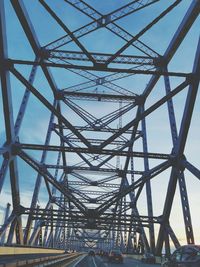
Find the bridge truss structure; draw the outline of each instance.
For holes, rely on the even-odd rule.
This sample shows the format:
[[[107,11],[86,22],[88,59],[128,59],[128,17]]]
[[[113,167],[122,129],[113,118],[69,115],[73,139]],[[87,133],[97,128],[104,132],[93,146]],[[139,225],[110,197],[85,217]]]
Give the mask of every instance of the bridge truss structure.
[[[6,196],[11,198],[5,209],[5,217],[0,229],[0,244],[38,246],[80,250],[87,248],[108,249],[119,246],[124,252],[137,253],[150,251],[160,256],[163,248],[169,254],[171,246],[180,247],[179,235],[173,225],[172,213],[176,197],[180,198],[179,207],[183,215],[180,219],[187,244],[195,243],[186,178],[188,173],[200,180],[200,170],[187,159],[186,146],[189,139],[189,131],[197,97],[200,77],[200,42],[193,37],[190,44],[193,54],[182,62],[183,56],[187,55],[184,44],[191,32],[198,37],[200,0],[185,1],[143,0],[123,1],[43,0],[33,1],[13,0],[7,1],[1,0],[0,5],[0,17],[1,103],[1,127],[4,127],[1,151],[0,181],[1,203],[8,203]],[[192,62],[189,70],[184,65],[188,62]],[[15,21],[10,28],[9,21]]]

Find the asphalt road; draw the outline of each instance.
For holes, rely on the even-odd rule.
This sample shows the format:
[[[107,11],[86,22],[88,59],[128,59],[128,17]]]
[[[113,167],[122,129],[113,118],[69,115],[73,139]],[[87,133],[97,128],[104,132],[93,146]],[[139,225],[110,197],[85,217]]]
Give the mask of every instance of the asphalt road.
[[[142,263],[139,261],[128,257],[124,257],[124,261],[121,265],[121,263],[112,263],[108,262],[106,258],[102,258],[98,256],[93,257],[91,256],[87,256],[81,259],[80,257],[79,261],[77,261],[70,265],[70,267],[158,267],[161,265],[157,264],[146,264]]]

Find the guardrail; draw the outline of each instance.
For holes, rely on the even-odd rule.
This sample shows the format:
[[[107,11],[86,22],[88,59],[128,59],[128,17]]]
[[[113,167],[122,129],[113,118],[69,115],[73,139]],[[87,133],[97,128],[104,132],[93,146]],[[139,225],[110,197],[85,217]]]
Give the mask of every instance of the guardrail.
[[[61,254],[65,252],[65,250],[57,249],[44,248],[40,247],[36,247],[18,246],[0,246],[0,255],[9,255],[26,254],[46,254],[44,253],[51,254]]]
[[[141,255],[136,255],[126,254],[126,256],[137,260],[141,260],[143,256]],[[161,264],[162,260],[162,258],[157,256],[154,258],[156,258],[156,262],[157,264]]]
[[[73,261],[73,260],[83,254],[79,253],[74,253],[69,255],[67,254],[57,255],[51,256],[47,256],[39,258],[30,259],[24,260],[16,260],[15,262],[11,262],[0,264],[0,267],[23,267],[28,266],[26,267],[33,266],[41,266],[42,263],[42,266],[61,267]]]

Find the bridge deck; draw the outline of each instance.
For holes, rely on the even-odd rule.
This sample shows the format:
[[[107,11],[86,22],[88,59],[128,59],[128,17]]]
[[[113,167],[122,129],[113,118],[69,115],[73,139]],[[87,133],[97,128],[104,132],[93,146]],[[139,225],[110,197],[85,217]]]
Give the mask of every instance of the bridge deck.
[[[23,267],[34,266],[66,266],[66,264],[73,263],[80,254],[78,253],[74,253],[68,254],[64,253],[59,255],[54,253],[49,254],[45,253],[40,253],[42,254],[37,253],[39,254],[26,254],[6,255],[0,255],[0,267],[12,267],[19,266]]]
[[[65,254],[59,255],[54,253],[48,254],[42,253],[44,254],[29,254],[7,255],[0,255],[0,267],[31,266],[57,266],[59,260],[63,255],[65,256],[65,260],[59,262],[59,266],[66,267],[113,267],[117,266],[128,267],[132,266],[137,267],[145,267],[162,266],[159,264],[150,264],[142,263],[139,259],[135,259],[129,255],[124,255],[124,262],[120,264],[118,263],[110,263],[106,257],[94,256],[96,257],[89,256],[86,254],[79,255],[77,254],[73,256],[71,255]],[[70,260],[66,260],[67,257]]]
[[[93,257],[89,256],[85,256],[81,261],[78,261],[64,266],[69,267],[157,267],[162,265],[160,264],[149,264],[143,263],[139,260],[133,259],[132,257],[126,256],[124,258],[124,262],[120,264],[118,263],[109,263],[107,259],[106,258],[102,258],[98,256]]]

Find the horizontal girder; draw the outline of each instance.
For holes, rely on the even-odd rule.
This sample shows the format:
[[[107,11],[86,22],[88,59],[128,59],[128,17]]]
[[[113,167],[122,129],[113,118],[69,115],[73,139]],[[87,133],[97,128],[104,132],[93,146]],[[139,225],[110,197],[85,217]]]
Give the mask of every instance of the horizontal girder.
[[[91,147],[91,149],[86,148],[74,147],[64,147],[49,145],[50,146],[31,144],[15,144],[17,145],[13,146],[14,150],[20,149],[35,150],[41,150],[56,151],[60,151],[76,153],[79,152],[83,153],[96,154],[106,155],[123,156],[131,156],[145,158],[145,157],[155,159],[169,159],[170,155],[169,154],[155,153],[149,153],[129,151],[124,151],[105,149],[101,149],[100,147],[96,146]]]

